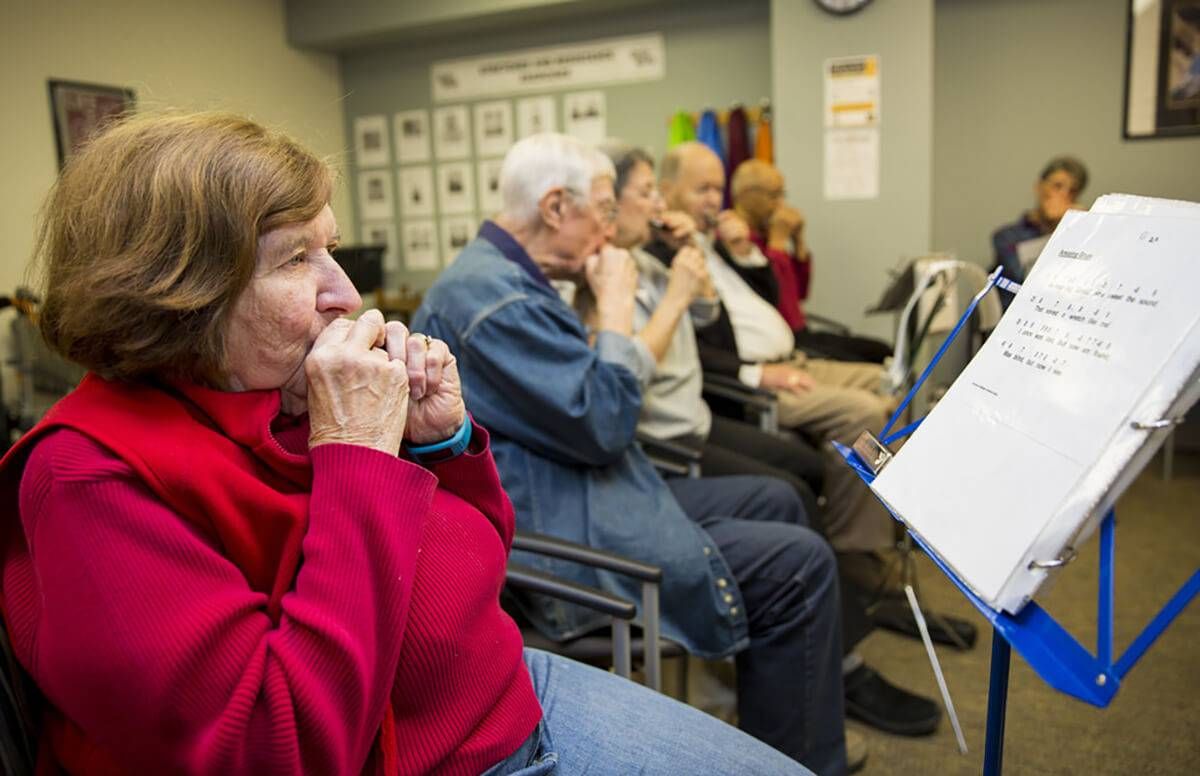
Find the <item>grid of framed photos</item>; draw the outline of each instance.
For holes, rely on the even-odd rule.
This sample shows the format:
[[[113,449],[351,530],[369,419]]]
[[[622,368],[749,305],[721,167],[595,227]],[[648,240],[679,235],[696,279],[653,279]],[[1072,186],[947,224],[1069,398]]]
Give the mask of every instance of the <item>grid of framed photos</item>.
[[[558,100],[553,94],[530,97],[401,110],[389,116],[382,114],[357,116],[353,123],[360,235],[363,242],[388,245],[384,260],[385,277],[393,282],[401,272],[434,272],[449,264],[474,235],[482,219],[493,217],[503,207],[498,183],[504,155],[515,141],[535,133],[559,131]],[[564,116],[562,130],[593,143],[605,137],[605,93],[593,91],[563,94]]]

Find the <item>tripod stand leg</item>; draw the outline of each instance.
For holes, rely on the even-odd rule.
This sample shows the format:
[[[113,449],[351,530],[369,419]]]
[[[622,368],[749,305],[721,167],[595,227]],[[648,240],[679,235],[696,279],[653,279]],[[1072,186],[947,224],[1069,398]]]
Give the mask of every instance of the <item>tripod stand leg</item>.
[[[967,754],[967,748],[958,717],[955,709],[931,639],[918,601],[912,585],[905,585],[905,592],[912,610],[932,667],[941,695],[955,734],[958,747],[961,754]]]
[[[963,651],[967,651],[971,648],[959,634],[957,630],[951,627],[947,621],[936,611],[931,610],[926,616],[945,633],[953,643],[955,647]],[[911,564],[911,586],[919,602],[922,598],[916,572],[914,554],[910,548],[909,554],[906,559],[906,563]]]
[[[1011,651],[1011,647],[999,632],[993,631],[985,750],[983,776],[1000,776],[1002,767],[1006,707]]]

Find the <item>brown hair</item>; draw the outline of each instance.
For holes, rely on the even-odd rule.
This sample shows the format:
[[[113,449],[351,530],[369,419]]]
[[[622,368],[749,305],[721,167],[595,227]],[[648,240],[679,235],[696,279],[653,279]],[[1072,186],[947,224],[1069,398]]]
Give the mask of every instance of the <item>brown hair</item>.
[[[230,114],[161,112],[127,117],[108,127],[68,161],[42,211],[34,257],[42,276],[41,332],[49,345],[65,357],[110,379],[135,380],[153,377],[182,377],[218,387],[223,381],[225,322],[235,300],[249,283],[254,270],[259,236],[278,226],[312,220],[330,200],[333,169],[286,136]]]

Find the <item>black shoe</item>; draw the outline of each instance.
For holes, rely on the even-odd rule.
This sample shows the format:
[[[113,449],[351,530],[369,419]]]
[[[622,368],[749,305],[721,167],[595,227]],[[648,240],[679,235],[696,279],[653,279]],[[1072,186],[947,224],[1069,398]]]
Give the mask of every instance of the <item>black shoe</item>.
[[[872,624],[918,640],[921,636],[912,611],[906,599],[886,598],[876,603],[870,617]],[[926,624],[933,642],[951,647],[971,649],[977,641],[977,630],[973,623],[953,616],[942,614],[935,618],[926,614]]]
[[[929,735],[936,731],[941,715],[940,708],[931,700],[908,692],[890,683],[868,666],[862,665],[844,677],[845,707],[846,715],[882,731],[898,735],[913,736]]]

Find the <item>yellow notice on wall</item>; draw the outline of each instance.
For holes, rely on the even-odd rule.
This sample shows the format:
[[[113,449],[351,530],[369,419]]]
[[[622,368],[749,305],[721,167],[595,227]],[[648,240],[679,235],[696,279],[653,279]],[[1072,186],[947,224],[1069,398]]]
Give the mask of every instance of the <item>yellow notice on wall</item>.
[[[880,60],[878,54],[826,59],[824,65],[825,128],[868,127],[878,126],[881,118],[880,97]]]

